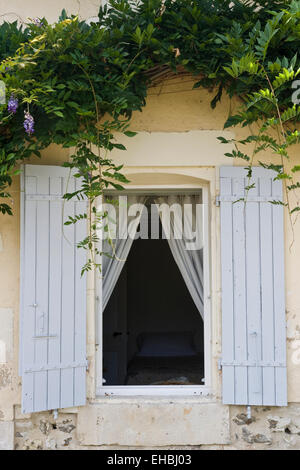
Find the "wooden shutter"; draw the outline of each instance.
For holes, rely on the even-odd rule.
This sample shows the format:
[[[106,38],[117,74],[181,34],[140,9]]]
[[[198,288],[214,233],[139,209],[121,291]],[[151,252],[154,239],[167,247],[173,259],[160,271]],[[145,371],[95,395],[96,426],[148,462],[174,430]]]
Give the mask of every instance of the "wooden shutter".
[[[62,197],[66,190],[73,191],[80,182],[76,178],[70,177],[70,171],[61,167],[26,165],[22,175],[22,227],[21,260],[22,260],[20,350],[22,385],[22,408],[24,413],[83,405],[85,401],[86,364],[86,279],[81,277],[81,269],[85,262],[84,250],[76,248],[76,244],[86,236],[86,220],[69,226],[62,225],[67,217],[86,212],[86,201],[76,201],[64,202]]]
[[[270,203],[269,201],[282,200],[282,182],[273,180],[276,175],[272,171],[261,168],[254,168],[251,183],[255,183],[255,187],[248,192],[247,202],[234,202],[245,197],[245,189],[249,183],[246,169],[239,167],[221,167],[220,172],[221,249],[222,279],[222,359],[223,381],[223,400],[224,404],[283,406],[287,405],[286,348],[285,294],[284,283],[284,245],[283,206]]]

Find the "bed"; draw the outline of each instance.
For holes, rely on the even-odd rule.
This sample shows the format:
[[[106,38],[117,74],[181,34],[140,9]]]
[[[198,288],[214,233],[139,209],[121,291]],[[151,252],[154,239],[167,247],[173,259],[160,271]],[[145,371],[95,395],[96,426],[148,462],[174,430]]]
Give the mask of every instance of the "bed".
[[[192,332],[155,332],[153,333],[143,333],[137,337],[138,352],[129,363],[126,384],[129,385],[188,385],[203,384],[202,380],[204,376],[203,355],[197,352],[195,346]]]

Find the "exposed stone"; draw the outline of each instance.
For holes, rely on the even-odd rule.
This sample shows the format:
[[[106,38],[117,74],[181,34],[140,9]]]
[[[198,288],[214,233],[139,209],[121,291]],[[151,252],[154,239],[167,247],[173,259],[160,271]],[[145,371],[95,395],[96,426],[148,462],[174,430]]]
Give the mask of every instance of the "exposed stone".
[[[269,416],[268,418],[269,426],[273,433],[274,432],[285,432],[290,427],[291,423],[291,419],[289,418],[283,418],[276,416]]]
[[[258,407],[252,407],[253,417],[250,425],[246,415],[245,407],[231,407],[231,418],[224,416],[224,422],[231,423],[231,441],[224,444],[202,444],[201,449],[211,450],[215,449],[226,450],[247,449],[300,450],[300,406],[291,405],[287,408],[272,408],[270,412]],[[15,448],[29,450],[90,449],[102,449],[149,449],[153,447],[136,442],[129,445],[117,441],[109,445],[103,444],[98,444],[96,440],[89,443],[83,442],[82,438],[88,430],[93,431],[92,419],[88,419],[84,430],[75,415],[63,414],[59,409],[59,418],[55,422],[52,412],[32,413],[31,419],[15,420]],[[103,422],[106,427],[106,437],[109,424],[113,427],[109,431],[115,433],[120,431],[112,424],[117,420],[110,419],[105,422],[102,407],[98,407],[101,411],[98,416],[99,420],[95,428],[103,431]],[[139,421],[139,429],[147,430],[153,428],[154,421],[156,431],[158,424],[153,418],[152,412],[147,422],[145,414]],[[185,448],[181,443],[174,444],[174,438],[172,435],[172,444],[162,445],[163,449],[174,449]],[[189,405],[183,404],[182,421],[190,414],[183,413],[186,409],[193,410],[191,403],[195,400],[190,400]],[[137,402],[137,409],[139,414],[145,405],[143,402]],[[132,429],[132,416],[128,416],[127,429]],[[195,449],[195,445],[189,443],[185,449]],[[157,403],[158,400],[149,400],[145,403]],[[198,438],[198,428],[194,428]],[[159,420],[158,413],[153,416]],[[165,405],[160,404],[159,411]],[[128,403],[124,403],[124,407],[128,407]],[[201,416],[197,416],[199,424]],[[202,409],[206,412],[204,404]],[[172,399],[172,404],[177,401]],[[118,406],[114,402],[113,407]],[[165,432],[170,433],[169,428]],[[170,403],[166,399],[165,403]],[[157,438],[155,434],[155,443]],[[140,439],[139,435],[136,440]]]
[[[64,447],[69,445],[72,440],[72,439],[70,436],[69,438],[65,438],[63,441],[62,446],[64,446]]]
[[[262,434],[255,434],[257,435],[252,435],[253,443],[266,444],[272,444],[272,439],[271,439],[266,436]]]
[[[285,435],[283,437],[284,442],[285,442],[287,447],[294,447],[299,444],[298,436],[294,435],[289,436]]]
[[[75,428],[75,427],[72,421],[70,420],[64,420],[62,425],[59,425],[58,428],[61,431],[67,433],[71,433]]]
[[[15,439],[16,437],[15,450],[18,446],[18,450],[56,450],[69,448],[72,440],[72,448],[81,448],[83,447],[77,447],[78,442],[74,431],[76,427],[76,417],[69,414],[63,414],[60,412],[58,420],[54,422],[53,413],[47,410],[46,412],[32,413],[30,420],[15,420]]]
[[[300,430],[299,426],[298,426],[292,422],[285,430],[286,433],[287,431],[288,430],[290,434],[296,434],[300,435]]]
[[[271,439],[266,436],[262,434],[252,434],[248,429],[244,427],[242,430],[242,437],[244,441],[250,444],[256,443],[261,444],[272,444],[272,439]]]
[[[43,434],[48,435],[53,428],[53,427],[49,422],[49,421],[44,420],[40,420],[39,428],[40,430]]]
[[[240,426],[241,425],[248,425],[256,421],[256,418],[252,416],[253,417],[249,418],[248,419],[247,414],[243,413],[239,413],[235,418],[233,418],[234,423]]]
[[[45,442],[45,447],[50,450],[54,450],[57,449],[57,444],[55,440],[53,439],[51,439],[47,438]]]
[[[247,428],[243,428],[242,431],[242,439],[246,442],[250,444],[254,443],[253,442],[252,438],[251,433]]]
[[[26,440],[23,447],[23,450],[41,450],[43,449],[42,442],[41,440],[36,439],[34,440]]]

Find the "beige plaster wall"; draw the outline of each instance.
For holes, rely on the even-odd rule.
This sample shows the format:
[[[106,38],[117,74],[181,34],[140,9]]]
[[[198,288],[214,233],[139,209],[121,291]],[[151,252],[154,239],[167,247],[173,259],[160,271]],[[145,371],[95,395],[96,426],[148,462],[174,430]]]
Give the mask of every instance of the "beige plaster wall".
[[[88,19],[97,16],[101,2],[101,0],[65,0],[62,2],[57,0],[53,1],[43,0],[32,0],[28,1],[20,0],[12,0],[8,3],[7,0],[0,0],[0,22],[5,21],[11,22],[17,20],[26,23],[29,18],[46,18],[48,22],[53,23],[57,21],[63,9],[65,9],[69,15],[73,14],[78,16],[82,19]]]

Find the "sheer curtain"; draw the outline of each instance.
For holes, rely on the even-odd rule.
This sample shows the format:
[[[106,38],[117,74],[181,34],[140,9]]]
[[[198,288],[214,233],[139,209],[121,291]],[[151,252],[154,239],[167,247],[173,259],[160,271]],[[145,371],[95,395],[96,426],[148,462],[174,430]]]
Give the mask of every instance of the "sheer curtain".
[[[105,253],[102,258],[102,266],[103,282],[102,286],[103,292],[103,311],[108,302],[120,275],[129,253],[136,234],[144,208],[145,196],[132,195],[121,197],[120,203],[113,206],[115,210],[114,217],[108,216],[112,219],[117,218],[112,221],[114,236],[112,246],[107,240],[103,240],[103,252]],[[109,204],[109,200],[104,200],[104,204]]]
[[[204,292],[203,283],[204,279],[203,272],[203,209],[201,196],[187,196],[174,195],[170,196],[164,196],[155,198],[156,207],[159,212],[162,224],[163,230],[168,241],[171,251],[184,280],[192,298],[203,320],[204,317]],[[171,217],[164,217],[164,205],[168,205],[171,210]]]

